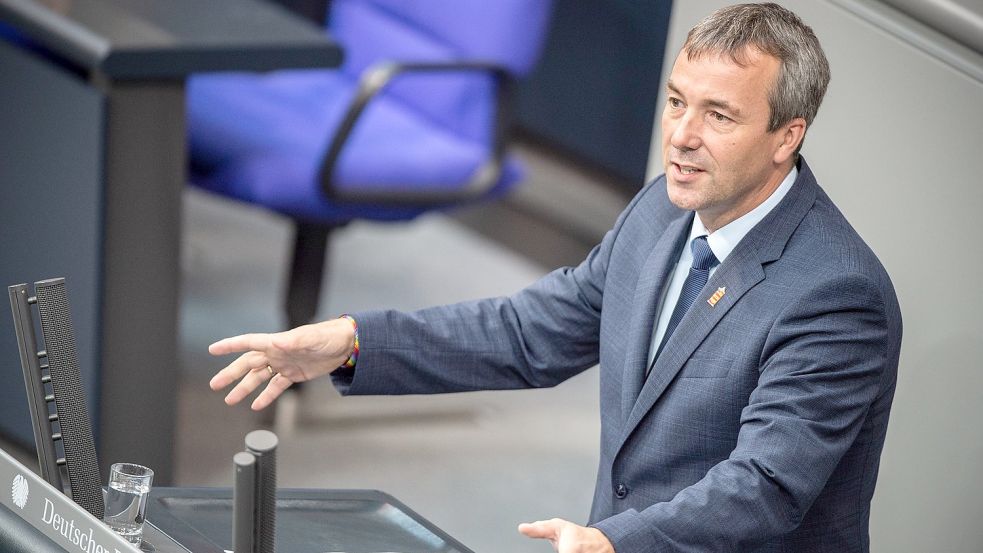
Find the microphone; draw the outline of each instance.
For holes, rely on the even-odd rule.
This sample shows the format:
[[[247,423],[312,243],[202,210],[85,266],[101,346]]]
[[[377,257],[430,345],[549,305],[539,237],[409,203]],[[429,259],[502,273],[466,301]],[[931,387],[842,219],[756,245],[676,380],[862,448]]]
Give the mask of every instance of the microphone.
[[[246,435],[245,440],[246,451],[234,455],[235,487],[233,509],[234,524],[233,528],[235,549],[236,553],[275,553],[276,523],[276,448],[279,440],[274,433],[264,430],[256,430]]]
[[[103,519],[104,507],[98,461],[80,373],[80,368],[65,279],[57,278],[35,282],[35,296],[27,297],[26,284],[8,287],[14,315],[20,353],[43,477],[55,486],[65,489],[59,466],[64,468],[71,499],[97,518]],[[37,351],[30,306],[36,304],[45,349]],[[65,457],[57,458],[56,443],[60,443]]]
[[[252,454],[245,452],[239,452],[233,456],[234,470],[233,511],[233,536],[234,551],[240,553],[256,553],[255,544],[256,521],[255,517],[256,501],[256,459]]]

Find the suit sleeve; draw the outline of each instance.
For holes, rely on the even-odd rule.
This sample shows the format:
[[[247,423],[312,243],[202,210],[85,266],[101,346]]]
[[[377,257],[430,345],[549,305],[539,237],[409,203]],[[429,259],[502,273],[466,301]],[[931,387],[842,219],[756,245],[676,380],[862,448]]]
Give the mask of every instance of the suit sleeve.
[[[889,389],[901,331],[888,320],[889,313],[877,286],[862,275],[840,275],[791,302],[772,326],[762,356],[758,383],[742,413],[737,445],[727,459],[712,467],[701,480],[679,492],[671,501],[657,503],[641,511],[629,510],[594,524],[612,541],[617,552],[745,551],[796,528],[859,433],[874,399]]]
[[[356,313],[360,336],[360,353],[356,368],[336,371],[331,376],[341,394],[419,394],[553,386],[598,363],[600,314],[608,263],[619,231],[643,192],[625,210],[614,227],[578,267],[557,269],[513,296],[466,302],[405,313],[391,310]]]

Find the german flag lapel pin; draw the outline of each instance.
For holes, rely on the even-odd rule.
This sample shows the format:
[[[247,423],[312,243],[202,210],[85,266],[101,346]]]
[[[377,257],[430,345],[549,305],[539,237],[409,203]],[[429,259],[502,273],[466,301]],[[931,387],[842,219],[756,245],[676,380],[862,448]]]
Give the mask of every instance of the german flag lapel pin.
[[[713,308],[721,298],[725,295],[726,289],[725,287],[719,287],[714,293],[706,302]]]

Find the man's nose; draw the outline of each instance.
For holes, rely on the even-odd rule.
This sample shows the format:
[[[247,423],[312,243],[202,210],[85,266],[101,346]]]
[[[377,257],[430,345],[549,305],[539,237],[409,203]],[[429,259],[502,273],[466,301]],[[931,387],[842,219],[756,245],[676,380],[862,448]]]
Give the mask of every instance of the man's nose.
[[[677,149],[684,151],[699,149],[702,144],[700,136],[701,126],[699,121],[694,117],[689,114],[679,119],[670,137],[670,144]]]

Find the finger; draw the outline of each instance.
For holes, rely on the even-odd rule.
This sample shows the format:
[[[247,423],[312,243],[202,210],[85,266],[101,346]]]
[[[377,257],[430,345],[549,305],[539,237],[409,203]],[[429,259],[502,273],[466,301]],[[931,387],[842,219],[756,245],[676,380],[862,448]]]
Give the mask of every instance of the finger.
[[[291,380],[281,374],[275,374],[269,381],[266,387],[257,397],[252,403],[251,408],[256,411],[261,410],[267,407],[287,389],[294,383]]]
[[[226,396],[225,401],[228,405],[234,405],[249,395],[267,381],[271,379],[271,375],[265,364],[253,370],[247,372],[229,392]]]
[[[525,536],[530,538],[556,540],[558,538],[559,526],[556,519],[546,521],[538,521],[530,523],[523,523],[518,526],[518,531]]]
[[[218,341],[210,345],[208,349],[209,353],[217,356],[232,353],[250,351],[265,351],[270,346],[270,334],[260,333],[252,333],[226,338]]]
[[[210,388],[216,391],[222,389],[253,371],[265,368],[269,361],[263,353],[256,351],[250,351],[240,356],[213,376],[209,383]]]

